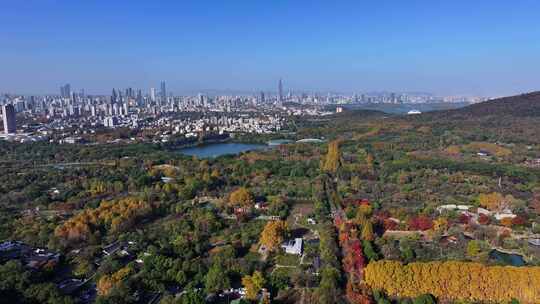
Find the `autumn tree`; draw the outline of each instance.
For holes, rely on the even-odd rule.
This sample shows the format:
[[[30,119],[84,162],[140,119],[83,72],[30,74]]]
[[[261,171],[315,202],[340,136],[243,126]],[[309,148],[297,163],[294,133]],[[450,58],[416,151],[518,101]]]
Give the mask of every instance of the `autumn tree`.
[[[388,295],[413,298],[425,294],[431,294],[440,300],[451,301],[491,302],[506,303],[515,298],[522,303],[537,303],[540,298],[540,267],[487,266],[479,263],[451,261],[443,262],[435,261],[426,263],[414,262],[405,265],[397,261],[382,260],[369,263],[364,272],[365,282],[373,289],[384,290]]]
[[[509,217],[505,217],[500,220],[500,224],[506,227],[512,227],[513,225],[513,219]]]
[[[370,174],[374,174],[375,172],[374,158],[372,154],[368,154],[366,157],[366,166]]]
[[[255,271],[252,276],[247,275],[242,278],[242,284],[246,289],[246,298],[250,300],[254,300],[256,299],[259,292],[262,288],[264,285],[265,281],[263,276],[261,272],[257,271]]]
[[[119,200],[107,201],[102,201],[97,209],[85,209],[55,229],[55,236],[68,245],[72,243],[84,242],[89,240],[101,231],[108,231],[112,233],[122,232],[129,228],[138,220],[152,213],[154,205],[136,197],[127,197]]]
[[[504,199],[504,198],[501,194],[497,192],[494,192],[489,194],[485,194],[483,193],[479,195],[478,200],[481,206],[488,209],[493,210],[497,210],[501,208],[501,205]]]
[[[443,232],[447,230],[449,225],[448,221],[447,219],[443,217],[439,217],[433,221],[433,230],[439,232]]]
[[[277,221],[269,221],[265,226],[261,234],[259,242],[261,246],[264,246],[267,250],[272,251],[279,249],[279,247],[283,242],[288,230],[287,222],[279,220]]]
[[[240,187],[231,193],[229,197],[229,203],[233,206],[248,207],[248,208],[253,206],[254,200],[252,195],[249,190],[244,187]]]
[[[373,225],[371,221],[368,220],[364,222],[364,223],[362,226],[361,237],[362,239],[368,241],[372,241],[374,240],[374,236]]]
[[[420,216],[415,216],[409,219],[408,223],[409,229],[410,230],[421,230],[423,231],[431,229],[433,226],[433,222],[429,217],[422,215],[418,215]]]
[[[490,222],[490,217],[485,214],[480,214],[478,218],[478,222],[482,225],[488,225]]]
[[[328,150],[323,166],[323,170],[329,172],[335,173],[337,170],[340,164],[340,152],[339,148],[340,142],[339,140],[335,140],[328,143]]]
[[[130,275],[133,273],[130,267],[125,267],[110,275],[105,275],[100,278],[97,284],[98,295],[105,296],[109,294],[112,290],[114,288]]]

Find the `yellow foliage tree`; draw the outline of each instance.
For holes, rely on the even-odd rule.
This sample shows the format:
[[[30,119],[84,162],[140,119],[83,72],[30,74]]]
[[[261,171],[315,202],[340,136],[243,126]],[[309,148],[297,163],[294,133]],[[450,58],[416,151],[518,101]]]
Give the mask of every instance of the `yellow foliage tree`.
[[[233,206],[250,207],[253,205],[254,201],[252,194],[244,187],[240,187],[231,193],[229,197],[229,203]]]
[[[371,205],[367,204],[363,204],[359,206],[358,205],[357,213],[361,214],[362,215],[367,217],[371,216],[372,212],[373,212],[373,208]]]
[[[281,243],[283,243],[286,234],[288,230],[287,222],[279,220],[280,221],[269,221],[265,226],[261,234],[259,243],[270,251],[274,251],[278,249]]]
[[[450,261],[444,262],[411,263],[404,265],[397,261],[382,260],[369,263],[364,272],[364,280],[372,289],[383,290],[390,296],[409,297],[416,297],[423,294],[431,294],[441,300],[448,301],[455,301],[460,300],[476,302],[492,302],[505,303],[515,299],[523,303],[537,303],[540,298],[540,267],[487,266],[479,263]]]
[[[448,221],[447,219],[443,217],[439,217],[433,221],[433,230],[439,232],[443,232],[447,230],[448,228]]]
[[[368,170],[372,175],[374,172],[374,159],[373,155],[369,154],[366,157],[366,165]]]
[[[336,172],[340,164],[340,153],[339,146],[340,142],[339,140],[335,140],[328,143],[328,150],[323,166],[323,170],[329,172]]]
[[[100,230],[100,228],[109,227],[111,232],[119,232],[133,225],[136,220],[152,212],[152,207],[149,203],[133,197],[129,197],[115,201],[102,201],[97,209],[86,209],[81,212],[59,226],[55,230],[55,236],[66,242],[79,242],[88,240],[92,233]]]
[[[460,147],[455,145],[452,145],[448,147],[447,146],[446,151],[447,153],[453,155],[457,155],[461,153],[461,151]]]
[[[98,295],[105,296],[109,294],[112,290],[115,287],[122,281],[130,275],[132,271],[130,267],[125,267],[110,275],[105,275],[101,277],[97,284]]]
[[[501,194],[497,192],[492,192],[494,193],[486,194],[480,194],[478,198],[480,205],[485,208],[492,210],[496,210],[500,208],[504,200],[504,198]]]
[[[246,298],[250,300],[256,300],[258,294],[264,285],[265,280],[261,272],[257,271],[255,271],[252,276],[247,275],[242,278],[242,283],[243,285],[246,289]]]
[[[372,241],[374,240],[374,237],[373,226],[371,222],[372,221],[367,220],[362,226],[361,237],[363,240]]]

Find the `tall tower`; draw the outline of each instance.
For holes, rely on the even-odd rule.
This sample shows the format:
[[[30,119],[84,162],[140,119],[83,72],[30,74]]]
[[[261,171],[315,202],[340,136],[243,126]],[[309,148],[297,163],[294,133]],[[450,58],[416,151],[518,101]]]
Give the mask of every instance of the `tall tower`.
[[[153,103],[155,100],[155,88],[150,88],[150,98]]]
[[[111,103],[116,103],[117,101],[117,94],[115,89],[113,87],[111,99]]]
[[[282,80],[280,77],[278,84],[278,100],[280,103],[283,102],[283,85]]]
[[[166,91],[166,85],[165,81],[162,81],[161,84],[161,91],[160,93],[162,100],[165,100],[167,96]]]
[[[15,133],[16,131],[16,117],[15,110],[12,104],[8,104],[3,106],[2,107],[2,112],[4,129],[4,133],[7,134]]]

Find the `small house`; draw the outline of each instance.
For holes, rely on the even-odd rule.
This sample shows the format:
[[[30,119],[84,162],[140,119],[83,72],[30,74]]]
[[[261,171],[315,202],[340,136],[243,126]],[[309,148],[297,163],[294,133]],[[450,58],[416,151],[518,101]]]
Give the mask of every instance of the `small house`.
[[[281,246],[285,251],[288,255],[289,254],[301,255],[303,250],[303,239],[301,238],[295,238],[294,240],[290,240],[286,242]]]

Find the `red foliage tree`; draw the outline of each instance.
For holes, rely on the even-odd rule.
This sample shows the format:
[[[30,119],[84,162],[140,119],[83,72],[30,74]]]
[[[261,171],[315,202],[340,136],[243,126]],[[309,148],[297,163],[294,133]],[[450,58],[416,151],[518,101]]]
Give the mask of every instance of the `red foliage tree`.
[[[488,225],[490,223],[490,219],[487,215],[483,214],[480,214],[479,219],[478,217],[478,222],[483,225]]]
[[[433,226],[433,222],[429,217],[422,215],[418,216],[417,216],[410,218],[408,222],[409,230],[423,230],[423,231],[431,229]]]
[[[458,221],[459,223],[464,224],[466,225],[470,223],[471,218],[472,217],[464,213],[463,213],[459,215]]]
[[[384,229],[387,230],[395,230],[397,228],[398,224],[396,221],[389,219],[385,219],[383,222]]]
[[[518,226],[524,225],[528,222],[527,221],[524,217],[520,216],[517,216],[512,219],[512,224]]]

